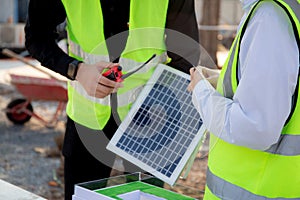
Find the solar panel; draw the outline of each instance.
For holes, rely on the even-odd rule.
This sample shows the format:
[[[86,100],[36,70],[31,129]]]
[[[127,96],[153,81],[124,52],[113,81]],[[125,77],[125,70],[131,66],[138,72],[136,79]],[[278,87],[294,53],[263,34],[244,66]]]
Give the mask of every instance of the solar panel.
[[[121,124],[108,145],[107,149],[113,152],[159,178],[170,185],[174,185],[183,170],[189,159],[197,147],[203,136],[205,131],[199,114],[192,104],[192,94],[186,90],[189,83],[189,75],[162,64],[160,64],[136,100],[127,116]]]

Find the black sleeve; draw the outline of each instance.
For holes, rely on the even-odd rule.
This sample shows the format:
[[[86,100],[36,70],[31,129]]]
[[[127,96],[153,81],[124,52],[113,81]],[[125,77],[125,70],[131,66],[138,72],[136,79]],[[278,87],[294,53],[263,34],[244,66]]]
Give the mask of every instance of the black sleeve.
[[[166,40],[168,55],[172,60],[168,65],[187,73],[189,73],[189,68],[198,65],[200,57],[199,33],[198,28],[195,11],[195,5],[194,0],[169,0],[169,4],[167,20],[166,25],[167,30],[166,32],[167,36]]]
[[[66,18],[66,14],[63,6],[60,0],[30,0],[28,10],[28,18],[26,22],[25,29],[25,45],[31,56],[39,61],[44,66],[62,75],[67,77],[68,64],[75,59],[71,57],[64,52],[58,47],[57,42],[58,34],[56,30],[57,25],[61,24]]]

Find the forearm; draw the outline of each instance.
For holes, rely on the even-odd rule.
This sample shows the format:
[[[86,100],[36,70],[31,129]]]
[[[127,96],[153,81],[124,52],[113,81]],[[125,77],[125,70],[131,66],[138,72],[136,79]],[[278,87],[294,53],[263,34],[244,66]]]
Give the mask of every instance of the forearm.
[[[171,61],[168,65],[187,73],[189,72],[190,67],[197,66],[199,61],[200,55],[200,47],[199,42],[198,27],[195,12],[194,0],[187,0],[183,1],[177,0],[170,0],[166,26],[167,30],[167,38],[166,43],[167,45],[168,55],[171,59]]]
[[[74,59],[70,57],[58,47],[56,39],[57,39],[58,35],[56,31],[56,26],[64,21],[66,16],[62,5],[60,1],[56,1],[55,3],[48,1],[31,0],[29,6],[28,15],[28,19],[26,23],[25,30],[25,45],[31,56],[41,62],[42,66],[44,66],[66,77],[68,65]]]
[[[257,115],[253,115],[256,111],[245,110],[238,100],[232,100],[224,97],[214,90],[207,81],[201,80],[196,86],[193,92],[193,102],[201,116],[204,126],[213,134],[217,137],[229,143],[254,149],[260,150],[264,150],[268,148],[277,141],[278,137],[279,137],[281,128],[277,126],[275,120],[272,122],[262,119],[263,115],[259,114]]]
[[[46,67],[66,77],[68,64],[74,59],[70,57],[59,48],[54,40],[39,39],[35,39],[33,35],[33,37],[31,37],[27,30],[26,37],[26,47],[31,56],[36,59],[40,62],[42,66]]]

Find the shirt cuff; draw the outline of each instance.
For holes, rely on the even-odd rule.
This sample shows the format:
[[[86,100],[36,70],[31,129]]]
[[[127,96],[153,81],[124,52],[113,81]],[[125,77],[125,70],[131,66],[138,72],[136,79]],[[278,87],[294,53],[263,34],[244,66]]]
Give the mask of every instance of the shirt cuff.
[[[200,114],[201,117],[203,117],[203,113],[201,108],[208,97],[209,99],[210,94],[216,92],[214,88],[211,85],[206,79],[202,79],[204,80],[200,80],[196,85],[193,90],[192,97],[192,101],[195,107]]]
[[[199,81],[194,88],[193,93],[194,94],[195,94],[197,98],[201,97],[202,96],[207,95],[207,93],[211,93],[216,92],[216,91],[210,83],[205,79],[203,79]]]

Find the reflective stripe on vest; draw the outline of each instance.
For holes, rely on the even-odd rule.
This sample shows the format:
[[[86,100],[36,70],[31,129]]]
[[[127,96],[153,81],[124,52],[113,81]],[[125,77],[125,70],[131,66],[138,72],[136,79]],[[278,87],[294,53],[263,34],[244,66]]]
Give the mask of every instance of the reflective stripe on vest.
[[[296,135],[282,134],[279,139],[277,143],[274,144],[269,148],[265,151],[274,154],[278,154],[288,156],[293,156],[300,155],[300,136],[298,135]]]
[[[122,92],[121,88],[119,93],[118,91],[118,105],[120,106],[124,106],[133,103],[137,97],[141,89],[141,87],[137,87],[130,90],[126,91],[122,93]],[[85,62],[88,63],[92,63],[100,61],[106,58],[104,57],[106,56],[99,56],[87,53],[82,50],[79,45],[75,44],[74,42],[70,41],[70,46],[69,50],[71,51],[71,54],[78,57],[83,55],[86,56]],[[78,93],[91,101],[108,106],[110,106],[110,105],[109,95],[105,98],[101,98],[103,99],[93,97],[87,94],[85,90],[78,81],[71,81],[70,84]],[[137,76],[137,77],[145,75],[148,72],[159,63],[166,60],[165,54],[160,56],[157,56],[148,64],[133,75],[131,76]],[[123,58],[119,62],[123,69],[123,71],[129,71],[129,66],[133,66],[137,67],[141,65],[143,63],[138,63],[129,59]]]
[[[118,90],[118,111],[121,119],[124,119],[143,86],[151,76],[157,64],[165,62],[167,59],[164,40],[164,34],[167,10],[168,6],[168,0],[131,0],[130,5],[129,34],[121,33],[108,39],[112,41],[123,41],[127,39],[126,46],[120,57],[119,62],[122,67],[123,74],[139,66],[155,53],[157,56],[146,66],[128,78],[124,82],[124,87]],[[79,0],[75,3],[71,0],[62,0],[66,10],[67,16],[67,27],[69,39],[69,49],[70,55],[87,63],[93,64],[99,61],[109,61],[109,57],[103,31],[103,23],[101,6],[98,0],[90,1]],[[110,97],[99,99],[89,96],[80,84],[76,81],[71,81],[68,85],[68,89],[69,99],[67,107],[67,113],[72,119],[78,123],[93,129],[103,129],[109,118],[111,113],[110,102]],[[96,117],[96,119],[89,119],[92,117]],[[85,20],[90,18],[94,20]]]
[[[291,200],[300,199],[300,179],[299,175],[300,163],[300,127],[299,123],[300,117],[300,105],[298,95],[300,91],[299,86],[299,76],[295,94],[296,103],[295,109],[291,114],[291,118],[285,126],[278,142],[265,151],[254,150],[244,147],[231,144],[224,141],[211,134],[210,141],[210,151],[208,163],[209,168],[207,174],[207,189],[204,199],[210,200],[219,199],[259,200],[261,199],[265,200],[270,199],[278,200],[291,199]],[[300,25],[299,21],[300,7],[296,0],[261,0],[254,5],[247,18],[238,33],[231,48],[227,59],[221,73],[217,88],[220,93],[229,98],[233,98],[235,92],[237,88],[238,82],[237,72],[238,68],[238,58],[241,39],[246,28],[248,22],[260,3],[265,1],[274,2],[283,8],[290,18],[299,48],[300,44]]]
[[[214,175],[208,168],[206,173],[207,187],[206,189],[210,190],[211,193],[215,195],[220,199],[225,200],[299,200],[299,198],[268,198],[254,194],[236,185],[230,183]],[[211,198],[206,197],[207,199],[212,200]]]

